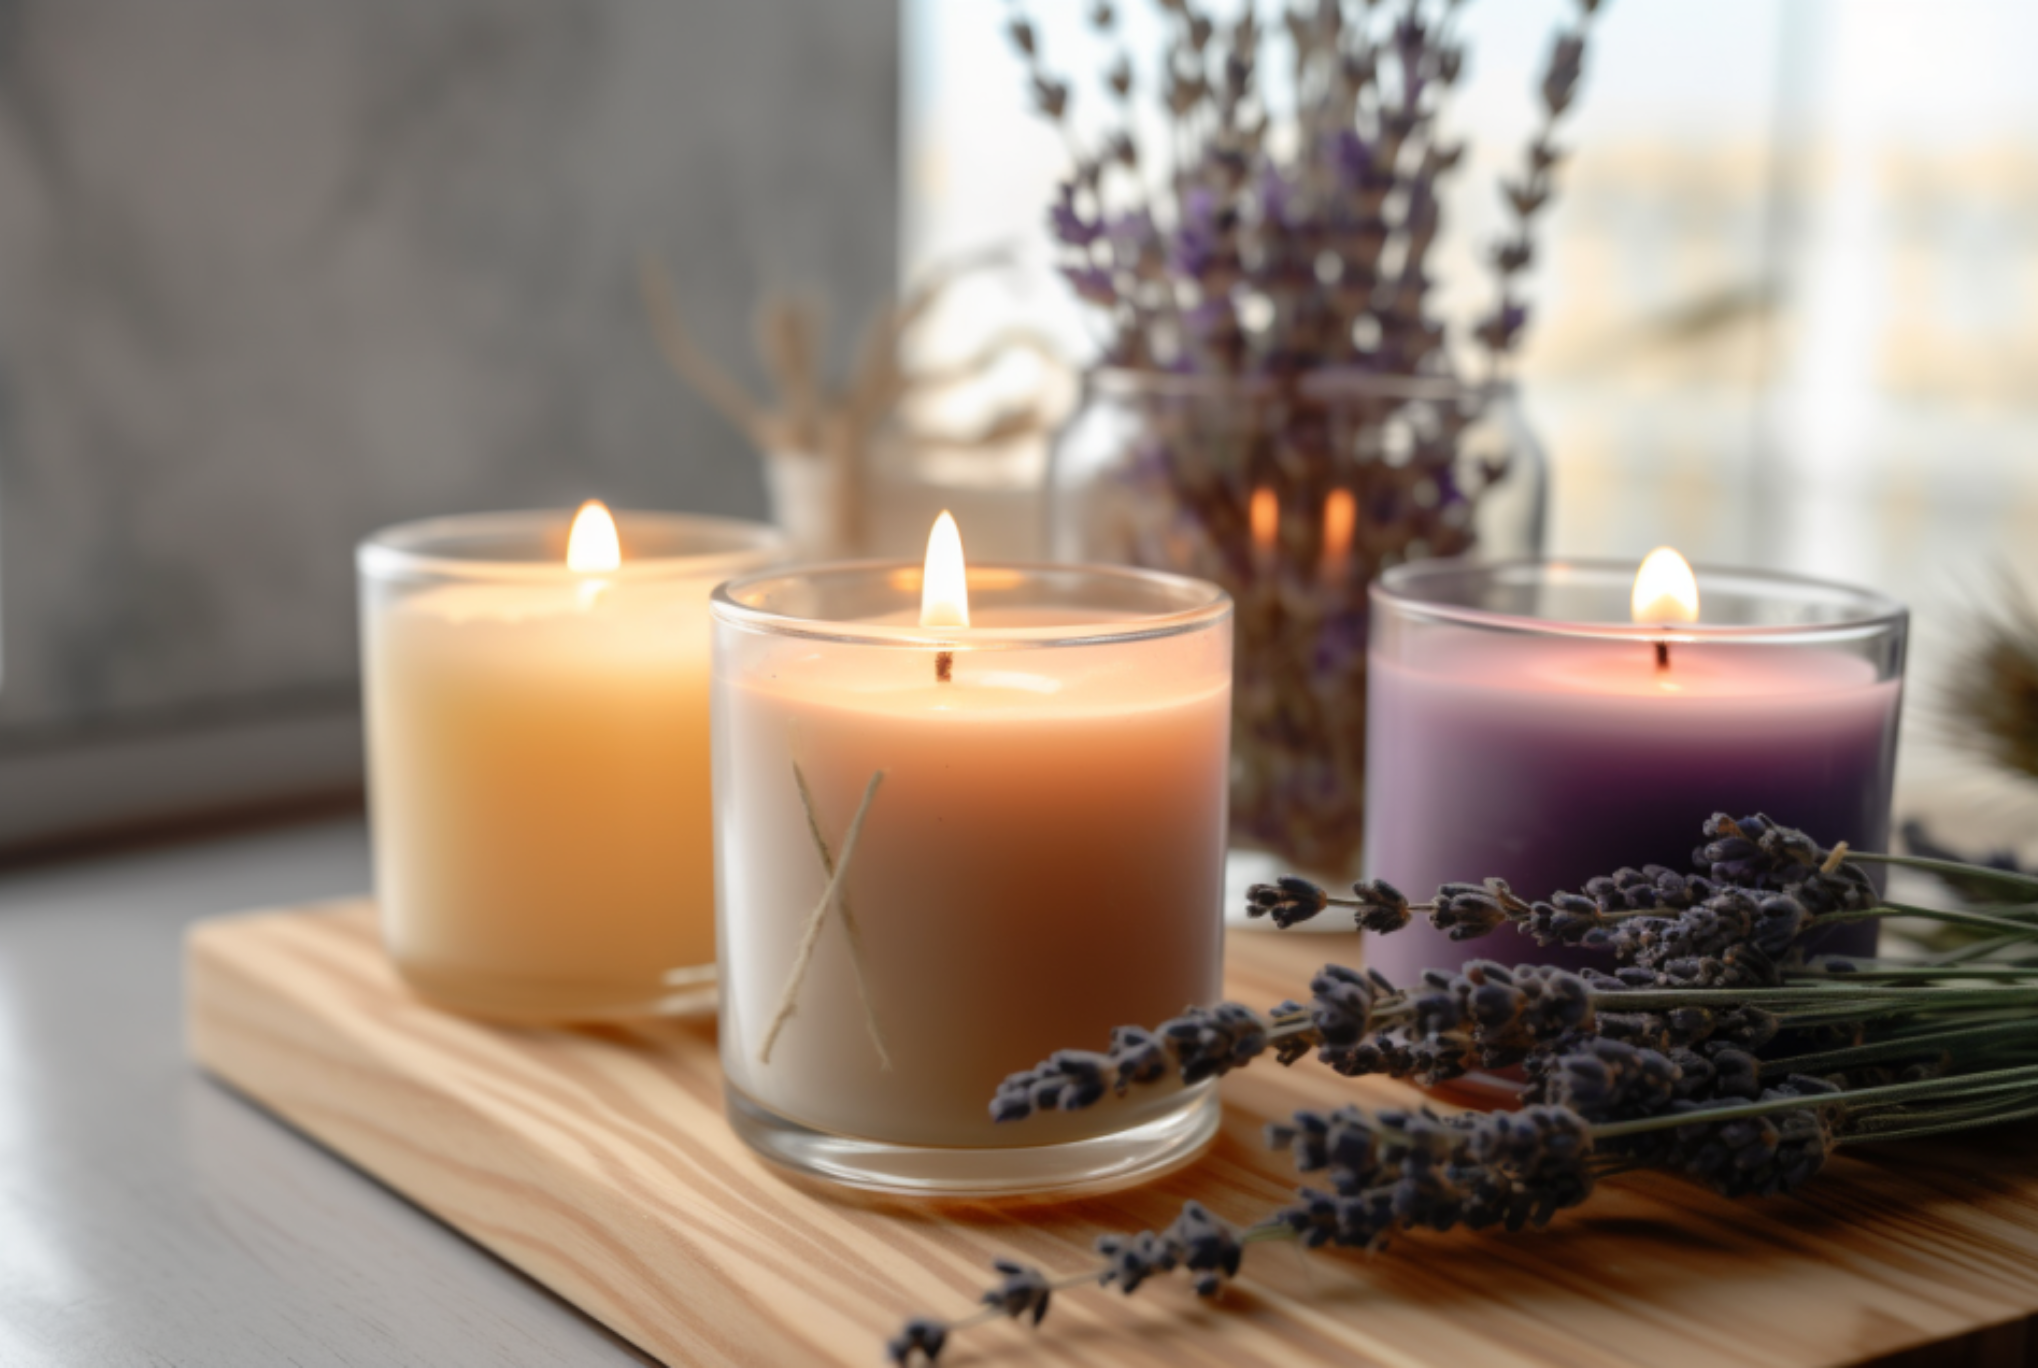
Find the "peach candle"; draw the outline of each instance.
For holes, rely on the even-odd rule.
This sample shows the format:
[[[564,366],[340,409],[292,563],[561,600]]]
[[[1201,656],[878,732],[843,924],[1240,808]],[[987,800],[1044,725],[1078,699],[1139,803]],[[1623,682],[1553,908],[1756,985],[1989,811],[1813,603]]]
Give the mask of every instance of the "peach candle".
[[[1216,587],[1179,577],[1107,568],[970,566],[944,517],[925,566],[841,565],[758,575],[729,584],[715,594],[715,771],[723,1064],[733,1124],[769,1158],[840,1182],[880,1189],[949,1193],[1059,1190],[1122,1180],[1193,1153],[1212,1132],[1215,1102],[1207,1087],[995,1127],[988,1106],[1000,1080],[1064,1047],[1103,1048],[1118,1024],[1154,1022],[1219,996],[1230,672],[1230,602]]]
[[[709,741],[709,590],[730,574],[770,563],[778,536],[760,525],[706,518],[625,513],[619,526],[595,503],[571,527],[565,513],[475,515],[395,527],[372,538],[358,551],[373,828],[385,941],[400,973],[423,997],[455,1010],[511,1020],[577,1020],[675,1010],[712,993],[714,947]]]

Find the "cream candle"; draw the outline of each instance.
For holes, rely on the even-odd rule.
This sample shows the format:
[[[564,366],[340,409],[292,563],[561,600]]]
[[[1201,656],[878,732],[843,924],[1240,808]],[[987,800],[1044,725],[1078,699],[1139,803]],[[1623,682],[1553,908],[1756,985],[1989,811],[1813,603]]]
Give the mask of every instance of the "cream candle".
[[[1115,1025],[1159,1020],[1218,995],[1230,670],[1230,602],[1214,586],[1147,572],[1044,567],[961,567],[958,551],[945,581],[940,567],[846,565],[747,578],[716,594],[715,748],[723,1054],[732,1120],[769,1157],[836,1180],[875,1188],[978,1193],[1075,1187],[1122,1179],[1194,1152],[1215,1120],[1205,1089],[996,1128],[988,1106],[1000,1080],[1066,1046],[1104,1047]]]
[[[594,504],[569,529],[566,514],[479,515],[396,527],[369,540],[359,551],[371,803],[385,940],[399,972],[426,998],[456,1010],[512,1020],[575,1020],[669,1010],[713,991],[712,830],[708,749],[709,590],[729,574],[770,563],[779,541],[768,527],[717,519],[625,513],[620,528]]]
[[[1488,565],[1430,562],[1396,568],[1373,591],[1365,864],[1369,873],[1420,897],[1444,882],[1503,877],[1527,897],[1541,897],[1629,864],[1687,868],[1704,820],[1718,809],[1737,816],[1762,811],[1825,842],[1885,849],[1901,687],[1905,616],[1900,605],[1867,592],[1779,575],[1723,571],[1693,576],[1680,560],[1651,558],[1644,569],[1669,567],[1662,581],[1626,565],[1538,563]],[[1603,965],[1586,952],[1537,947],[1506,928],[1478,941],[1454,942],[1421,921],[1394,935],[1367,938],[1367,962],[1398,981],[1474,958]],[[1873,950],[1873,923],[1844,928],[1828,948],[1857,954]]]

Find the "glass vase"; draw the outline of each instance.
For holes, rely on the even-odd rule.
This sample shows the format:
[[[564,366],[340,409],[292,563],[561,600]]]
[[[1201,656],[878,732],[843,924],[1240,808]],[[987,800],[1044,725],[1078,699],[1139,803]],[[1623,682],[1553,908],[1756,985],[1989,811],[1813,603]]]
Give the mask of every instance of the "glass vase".
[[[1383,570],[1403,562],[1446,556],[1516,557],[1540,554],[1545,508],[1545,467],[1511,386],[1321,370],[1296,378],[1225,378],[1104,370],[1088,376],[1083,403],[1057,443],[1050,472],[1048,539],[1056,559],[1117,562],[1201,577],[1225,588],[1237,605],[1229,827],[1235,878],[1257,877],[1274,864],[1334,881],[1358,875],[1364,820],[1369,587]]]

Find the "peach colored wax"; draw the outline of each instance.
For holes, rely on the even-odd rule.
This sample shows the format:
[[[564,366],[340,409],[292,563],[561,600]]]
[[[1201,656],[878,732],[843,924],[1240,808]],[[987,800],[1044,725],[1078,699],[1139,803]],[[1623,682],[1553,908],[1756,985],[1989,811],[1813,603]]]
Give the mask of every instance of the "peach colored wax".
[[[1179,1099],[1162,1094],[994,1129],[987,1107],[1000,1080],[1064,1047],[1105,1049],[1116,1025],[1155,1022],[1219,997],[1230,664],[1229,626],[1151,640],[1049,641],[1068,610],[978,609],[959,639],[996,644],[953,651],[949,683],[937,681],[935,651],[924,644],[747,634],[720,623],[714,692],[724,1064],[730,1084],[778,1114],[818,1130],[906,1145],[984,1147],[1053,1143],[1122,1129]],[[809,919],[828,884],[794,774],[806,779],[818,828],[836,855],[874,773],[881,771],[844,884],[860,945],[833,924],[818,938],[792,1014],[762,1057]]]
[[[562,514],[484,514],[392,529],[362,548],[364,673],[377,879],[386,946],[404,979],[439,1006],[512,1020],[565,1021],[651,1013],[695,1004],[712,993],[714,944],[708,701],[710,666],[709,592],[729,572],[769,563],[777,537],[761,526],[677,515],[625,514],[624,527],[646,554],[613,558],[599,571],[575,570],[550,547]]]

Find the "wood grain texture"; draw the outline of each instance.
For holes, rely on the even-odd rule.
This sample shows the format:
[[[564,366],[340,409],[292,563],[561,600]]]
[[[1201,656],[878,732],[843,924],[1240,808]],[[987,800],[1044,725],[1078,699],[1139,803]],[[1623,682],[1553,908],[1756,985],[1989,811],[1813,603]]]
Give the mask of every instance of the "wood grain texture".
[[[187,940],[190,1049],[204,1067],[669,1364],[870,1364],[906,1313],[963,1313],[997,1253],[1014,1253],[1060,1275],[1087,1267],[1096,1234],[1165,1224],[1189,1195],[1242,1222],[1282,1200],[1293,1182],[1258,1139],[1265,1121],[1300,1106],[1411,1101],[1398,1084],[1341,1080],[1312,1065],[1253,1068],[1225,1081],[1226,1122],[1210,1153],[1190,1167],[1141,1189],[1054,1205],[910,1202],[848,1195],[783,1179],[725,1128],[711,1022],[558,1032],[493,1028],[431,1011],[401,988],[381,953],[368,903],[205,922]],[[1256,1247],[1242,1279],[1215,1305],[1198,1305],[1185,1285],[1156,1286],[1131,1299],[1091,1290],[1062,1294],[1042,1334],[999,1323],[960,1337],[946,1362],[994,1364],[1307,1365],[1809,1365],[1843,1365],[1962,1337],[2026,1341],[2014,1327],[2038,1310],[2038,1134],[2020,1127],[1964,1141],[1848,1153],[1802,1196],[1733,1204],[1667,1178],[1618,1179],[1541,1234],[1413,1236],[1378,1256]],[[1315,963],[1348,947],[1329,937],[1232,936],[1229,993],[1261,1006],[1298,992]]]

